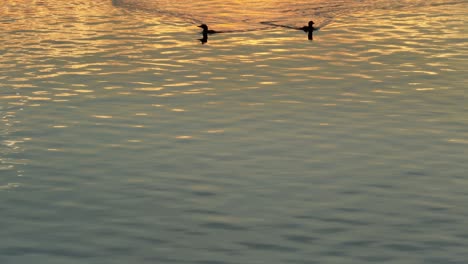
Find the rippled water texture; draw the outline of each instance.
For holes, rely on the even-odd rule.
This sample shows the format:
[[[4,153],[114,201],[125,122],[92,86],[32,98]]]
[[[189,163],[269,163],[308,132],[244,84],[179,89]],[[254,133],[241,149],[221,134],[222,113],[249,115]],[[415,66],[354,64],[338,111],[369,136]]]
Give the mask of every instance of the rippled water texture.
[[[0,264],[153,263],[193,263],[202,264],[259,263],[465,263],[468,258],[468,187],[467,170],[468,127],[466,91],[468,49],[466,1],[265,1],[123,1],[23,1],[3,0],[0,5],[0,246]],[[321,28],[310,42],[304,32],[270,25],[301,26],[312,18]],[[210,35],[207,44],[201,45],[198,22],[230,33]]]
[[[171,19],[176,18],[195,23],[212,23],[224,29],[234,30],[261,29],[264,22],[274,22],[292,26],[297,25],[301,26],[311,18],[315,20],[316,24],[323,26],[329,23],[338,16],[346,16],[353,13],[365,11],[387,10],[391,11],[417,7],[430,7],[442,5],[454,5],[464,3],[463,0],[382,0],[295,0],[291,1],[277,0],[231,0],[227,1],[213,0],[176,1],[170,0],[113,0],[113,5],[133,9],[138,9]]]

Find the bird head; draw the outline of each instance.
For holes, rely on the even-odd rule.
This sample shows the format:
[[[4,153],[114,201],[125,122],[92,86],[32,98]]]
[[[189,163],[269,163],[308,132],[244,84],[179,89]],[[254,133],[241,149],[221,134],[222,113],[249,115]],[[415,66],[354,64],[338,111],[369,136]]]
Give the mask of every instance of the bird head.
[[[208,28],[209,27],[205,24],[200,24],[202,25],[198,26],[199,27],[203,29],[203,30],[207,30]]]

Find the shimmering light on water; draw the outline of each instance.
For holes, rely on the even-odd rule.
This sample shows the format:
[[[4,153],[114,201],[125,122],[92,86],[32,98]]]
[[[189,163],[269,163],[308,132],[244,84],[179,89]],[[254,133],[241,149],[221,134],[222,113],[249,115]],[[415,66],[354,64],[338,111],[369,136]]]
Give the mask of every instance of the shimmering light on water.
[[[440,0],[422,1],[275,1],[198,1],[125,0],[103,1],[3,1],[0,7],[0,206],[0,263],[73,263],[465,263],[468,255],[466,152],[468,143],[468,123],[465,98],[468,55],[465,2]],[[270,22],[290,26],[301,26],[313,18],[321,28],[310,42],[302,31],[272,26]],[[230,33],[211,35],[206,45],[200,45],[198,22]]]

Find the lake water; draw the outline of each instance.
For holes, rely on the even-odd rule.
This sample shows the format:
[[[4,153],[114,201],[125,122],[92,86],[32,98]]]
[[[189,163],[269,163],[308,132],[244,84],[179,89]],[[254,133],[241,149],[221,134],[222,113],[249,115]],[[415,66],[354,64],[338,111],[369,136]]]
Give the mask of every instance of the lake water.
[[[112,1],[2,0],[0,6],[0,239],[0,264],[55,264],[194,263],[198,264],[271,263],[466,263],[468,256],[468,124],[467,105],[468,47],[467,2],[455,0],[400,1],[341,0],[337,1],[220,0],[198,1],[116,0]],[[300,27],[312,18],[320,28],[309,41],[305,32],[272,25]],[[210,35],[207,43],[201,45],[199,22],[229,33]]]

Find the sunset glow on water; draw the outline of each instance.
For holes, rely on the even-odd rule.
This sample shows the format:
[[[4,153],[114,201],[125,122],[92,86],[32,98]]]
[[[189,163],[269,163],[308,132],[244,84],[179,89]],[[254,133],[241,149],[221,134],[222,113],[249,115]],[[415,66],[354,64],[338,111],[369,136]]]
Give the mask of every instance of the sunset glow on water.
[[[199,264],[230,263],[465,263],[468,258],[468,230],[465,223],[468,216],[467,173],[468,126],[466,93],[468,61],[466,1],[429,0],[425,1],[343,0],[171,1],[157,0],[3,1],[0,5],[0,222],[0,264],[46,263],[53,264],[195,263]],[[203,23],[223,33],[209,35],[204,42],[198,26]],[[300,28],[311,20],[315,21],[312,41]]]

